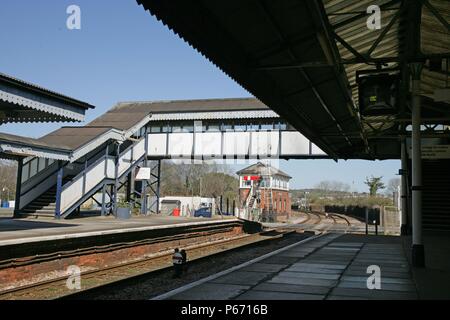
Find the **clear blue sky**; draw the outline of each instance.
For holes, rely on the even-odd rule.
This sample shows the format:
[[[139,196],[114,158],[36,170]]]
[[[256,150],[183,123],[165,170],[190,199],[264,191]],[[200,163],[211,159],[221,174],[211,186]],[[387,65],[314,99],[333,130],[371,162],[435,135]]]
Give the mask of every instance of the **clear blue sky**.
[[[242,97],[250,96],[247,92],[154,18],[133,0],[110,1],[98,0],[43,0],[39,1],[19,0],[2,0],[0,12],[0,72],[5,73],[96,105],[96,110],[88,112],[87,121],[94,119],[120,101]],[[365,191],[364,178],[370,175],[384,176],[385,183],[398,172],[399,161],[368,162],[364,161],[342,161],[338,163],[328,160],[292,160],[281,162],[281,168],[293,176],[292,185],[297,188],[311,187],[323,180],[337,180],[353,185],[355,190]],[[39,137],[64,125],[74,124],[13,124],[2,126],[0,131],[34,137]],[[66,25],[66,9],[71,3],[81,7],[82,19],[82,30],[67,30]]]

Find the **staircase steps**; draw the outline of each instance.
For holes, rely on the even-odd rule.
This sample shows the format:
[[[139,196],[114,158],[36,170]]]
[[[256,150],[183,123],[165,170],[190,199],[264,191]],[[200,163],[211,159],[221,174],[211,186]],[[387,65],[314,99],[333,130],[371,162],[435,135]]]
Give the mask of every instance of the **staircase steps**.
[[[47,218],[55,216],[56,204],[56,186],[53,186],[48,190],[34,200],[24,208],[22,209],[20,214],[22,217],[35,218],[39,218],[43,217]],[[63,184],[69,182],[74,176],[68,176],[63,179]]]

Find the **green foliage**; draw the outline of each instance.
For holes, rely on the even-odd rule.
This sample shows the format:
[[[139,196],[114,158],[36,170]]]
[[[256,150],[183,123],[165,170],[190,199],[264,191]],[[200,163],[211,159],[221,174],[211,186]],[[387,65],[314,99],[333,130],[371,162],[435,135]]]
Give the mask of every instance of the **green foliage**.
[[[161,196],[191,196],[214,197],[222,196],[226,199],[235,200],[238,196],[239,182],[237,177],[228,172],[228,167],[220,167],[214,163],[210,164],[206,163],[200,164],[176,164],[170,161],[164,161],[162,164],[161,189]]]
[[[350,192],[350,188],[347,184],[336,181],[321,181],[314,189],[295,190],[291,190],[292,198],[293,204],[299,200],[307,200],[308,205],[326,205],[349,206],[362,206],[360,207],[378,205],[383,206],[393,204],[392,197],[376,196],[377,191],[384,188],[384,185],[381,181],[382,177],[373,178],[373,176],[370,180],[368,177],[367,182],[373,183],[372,191],[372,195],[365,193]]]
[[[378,205],[380,206],[393,205],[393,202],[391,198],[384,197],[378,196],[368,196],[366,197],[356,197],[334,198],[316,198],[310,201],[311,204],[324,205],[352,206],[358,206],[363,207],[367,206],[370,207]]]
[[[364,182],[369,188],[369,192],[370,196],[376,196],[378,190],[386,188],[383,182],[381,181],[382,177],[377,177],[371,176],[370,178],[366,177],[366,181]]]
[[[129,202],[125,201],[125,199],[124,198],[120,198],[117,203],[117,207],[120,208],[130,208],[131,210],[131,204]]]
[[[0,160],[0,198],[5,199],[14,200],[15,196],[16,183],[17,177],[17,163],[12,161],[6,160]]]

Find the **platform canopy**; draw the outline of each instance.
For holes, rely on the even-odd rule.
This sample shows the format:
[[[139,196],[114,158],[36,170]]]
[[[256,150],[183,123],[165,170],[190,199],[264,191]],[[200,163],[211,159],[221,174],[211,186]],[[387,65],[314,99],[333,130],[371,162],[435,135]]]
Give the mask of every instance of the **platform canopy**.
[[[447,123],[450,119],[449,102],[435,97],[449,86],[450,30],[450,2],[445,0],[362,0],[284,0],[280,1],[264,0],[238,0],[218,1],[196,0],[136,0],[147,10],[238,83],[288,121],[298,130],[333,158],[387,159],[400,157],[399,136],[406,135],[410,117],[409,63],[420,62],[424,65],[422,89],[424,123],[433,125]],[[399,74],[401,81],[401,105],[398,113],[392,116],[362,117],[358,105],[358,85],[356,81],[357,72],[364,74],[381,70]],[[372,30],[367,27],[367,21],[370,16],[367,10],[372,4],[381,9],[381,29]]]
[[[75,121],[79,122],[84,121],[86,110],[95,108],[92,105],[66,96],[4,74],[0,73],[0,125],[7,123],[46,122],[70,122]]]

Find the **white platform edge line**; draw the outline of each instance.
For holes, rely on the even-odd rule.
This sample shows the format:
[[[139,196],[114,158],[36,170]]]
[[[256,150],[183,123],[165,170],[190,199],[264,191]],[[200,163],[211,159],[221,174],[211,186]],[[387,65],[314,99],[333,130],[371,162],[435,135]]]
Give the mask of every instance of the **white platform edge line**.
[[[191,222],[171,224],[151,226],[141,227],[134,227],[122,229],[114,229],[95,231],[68,234],[48,236],[42,236],[25,238],[5,240],[0,240],[0,248],[3,246],[14,244],[30,243],[42,241],[60,240],[93,236],[97,236],[113,234],[119,234],[129,232],[133,232],[163,229],[169,226],[172,228],[200,225],[219,223],[236,222],[241,220],[237,219],[225,219],[223,220],[215,220],[196,222]]]
[[[150,299],[148,300],[164,300],[178,294],[193,288],[207,282],[228,274],[232,272],[240,269],[262,260],[266,259],[279,253],[283,252],[301,244],[317,239],[323,236],[327,235],[327,233],[321,233],[323,234],[313,236],[290,245],[279,249],[259,257],[251,260],[239,265],[204,278],[188,284],[179,288],[173,290]]]

